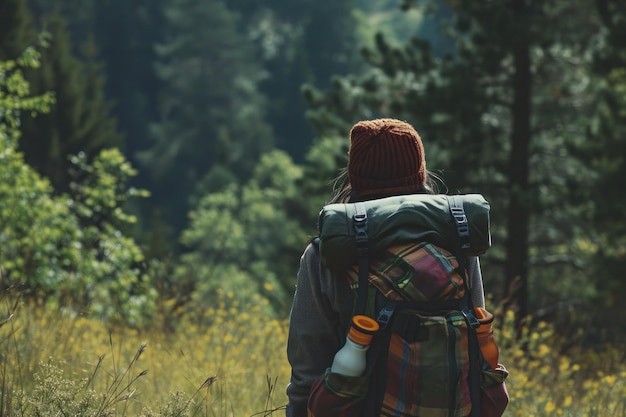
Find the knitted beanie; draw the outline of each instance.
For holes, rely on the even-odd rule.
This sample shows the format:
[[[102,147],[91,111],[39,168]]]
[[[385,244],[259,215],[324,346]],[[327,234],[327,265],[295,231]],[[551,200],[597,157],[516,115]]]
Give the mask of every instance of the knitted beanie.
[[[350,143],[348,169],[349,180],[353,191],[362,196],[387,195],[397,193],[407,193],[420,191],[424,187],[427,175],[425,158],[423,146],[420,136],[411,125],[399,120],[386,118],[357,122],[350,131]]]

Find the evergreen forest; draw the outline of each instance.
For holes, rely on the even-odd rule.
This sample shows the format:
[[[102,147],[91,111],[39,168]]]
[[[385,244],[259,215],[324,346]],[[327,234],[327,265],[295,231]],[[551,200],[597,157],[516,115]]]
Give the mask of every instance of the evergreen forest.
[[[183,326],[212,324],[218,315],[206,313],[243,306],[273,320],[287,320],[300,258],[308,241],[317,234],[317,214],[333,193],[333,183],[346,165],[350,127],[359,120],[388,117],[409,121],[423,138],[428,168],[437,178],[442,194],[482,193],[491,205],[492,248],[480,258],[488,308],[514,320],[516,330],[549,322],[563,340],[562,351],[574,346],[598,350],[609,343],[625,343],[626,267],[626,3],[622,0],[274,0],[0,0],[0,287],[4,309],[1,327],[11,319],[18,303],[44,309],[47,314],[68,314],[97,321],[106,329],[180,331]]]

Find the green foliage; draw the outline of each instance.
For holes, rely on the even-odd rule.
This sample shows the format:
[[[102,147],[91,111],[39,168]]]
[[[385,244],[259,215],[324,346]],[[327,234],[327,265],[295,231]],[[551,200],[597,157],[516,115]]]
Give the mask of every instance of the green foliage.
[[[86,38],[79,33],[84,31],[93,36],[99,52],[100,61],[105,64],[106,80],[104,87],[107,96],[115,101],[113,111],[119,123],[119,128],[124,134],[124,154],[135,166],[139,166],[135,153],[150,146],[149,125],[157,120],[158,99],[162,85],[156,76],[155,65],[157,54],[154,46],[163,42],[165,36],[163,11],[169,0],[153,0],[149,2],[143,2],[123,0],[109,0],[105,2],[99,1],[83,1],[80,6],[71,2],[66,2],[64,16],[68,16],[68,22],[72,23],[72,39],[75,41]],[[139,172],[135,184],[148,184],[148,172]],[[81,7],[88,16],[78,20],[72,17]],[[82,26],[77,30],[76,25]]]
[[[101,70],[95,60],[96,51],[93,42],[85,41],[84,56],[77,57],[72,53],[69,36],[64,21],[57,16],[47,18],[46,26],[50,32],[51,37],[49,46],[42,51],[42,67],[28,74],[32,90],[36,95],[53,90],[58,105],[35,120],[24,118],[19,148],[24,152],[25,160],[40,173],[49,179],[57,192],[68,191],[71,180],[68,172],[70,167],[69,156],[81,152],[85,153],[89,158],[93,158],[102,150],[109,147],[120,146],[122,138],[116,127],[116,121],[110,116],[111,104],[104,98],[102,89],[104,81],[101,74]]]
[[[1,247],[6,272],[3,285],[26,283],[31,295],[95,311],[105,319],[138,321],[153,310],[157,290],[166,300],[157,307],[176,313],[163,322],[176,323],[181,304],[200,311],[189,299],[207,303],[229,294],[260,294],[283,312],[290,299],[298,258],[307,236],[315,233],[316,214],[332,190],[332,180],[346,164],[349,128],[356,120],[384,116],[398,117],[413,123],[424,138],[429,168],[443,176],[451,192],[480,191],[492,202],[493,248],[482,261],[487,291],[504,296],[519,283],[505,270],[507,238],[523,246],[516,259],[531,267],[528,284],[530,306],[538,315],[571,317],[569,306],[590,302],[611,313],[626,294],[620,275],[624,268],[624,184],[625,7],[620,0],[552,0],[544,2],[406,1],[387,0],[258,2],[253,0],[156,0],[149,2],[28,0],[36,21],[52,32],[42,63],[35,45],[37,34],[24,0],[6,0],[0,4],[0,60],[0,99]],[[121,115],[126,136],[123,151],[130,160],[143,155],[140,176],[111,145],[122,144],[110,111]],[[126,212],[138,194],[128,184],[152,188],[153,199],[145,199],[137,219]],[[257,161],[275,142],[303,166],[275,154],[258,166]],[[149,250],[141,250],[128,235],[129,228],[142,229]],[[519,117],[519,92],[530,92],[529,117]],[[188,250],[182,260],[166,257],[178,241]],[[515,88],[516,71],[530,76],[527,88]],[[519,47],[528,47],[529,64],[516,65]],[[304,83],[309,106],[305,123],[300,87]],[[367,45],[361,66],[355,45]],[[118,101],[115,108],[103,96],[104,89]],[[402,19],[395,19],[398,5],[408,9]],[[525,12],[509,8],[515,3],[529,6]],[[523,233],[511,234],[510,225],[520,225]],[[313,127],[319,134],[309,152]],[[184,222],[190,207],[194,209],[187,227]],[[513,135],[523,147],[521,153],[514,146]],[[516,175],[513,165],[528,170]],[[161,258],[145,260],[145,253]]]
[[[403,43],[409,40],[419,32],[423,31],[425,24],[425,14],[422,9],[414,8],[409,11],[402,11],[398,0],[357,0],[353,11],[359,23],[357,27],[358,33],[356,39],[362,46],[374,47],[374,43],[375,34],[380,32],[393,43]],[[439,35],[435,33],[428,37],[432,39]]]
[[[47,293],[51,292],[64,277],[56,276],[55,272],[65,264],[72,264],[78,260],[69,245],[63,244],[74,240],[78,231],[78,224],[71,217],[66,201],[52,197],[49,182],[41,177],[23,162],[22,156],[12,148],[3,146],[0,157],[3,182],[0,186],[0,217],[2,218],[3,230],[0,240],[2,246],[3,264],[9,282],[18,283],[28,280],[34,287]]]
[[[80,173],[80,179],[72,184],[74,198],[71,208],[77,219],[81,229],[80,250],[87,255],[81,263],[82,289],[93,312],[107,321],[129,320],[131,324],[140,325],[153,311],[156,292],[141,265],[144,260],[143,253],[134,240],[123,233],[125,226],[135,222],[135,217],[124,212],[123,207],[129,197],[146,197],[146,192],[127,187],[127,183],[136,173],[118,149],[103,150],[89,166],[81,153],[72,160]],[[80,300],[81,288],[77,288],[69,299]]]
[[[54,197],[48,181],[42,178],[24,163],[20,155],[9,148],[0,153],[1,166],[0,171],[4,180],[0,188],[0,221],[4,226],[0,239],[4,272],[3,287],[22,284],[26,294],[41,299],[89,310],[106,321],[128,320],[136,325],[151,315],[155,294],[142,274],[140,266],[143,256],[138,246],[107,220],[97,224],[85,222],[91,216],[98,217],[108,210],[116,220],[129,221],[127,215],[122,212],[118,202],[120,198],[114,188],[121,179],[106,172],[104,168],[113,166],[117,168],[121,155],[117,152],[101,155],[94,163],[91,175],[87,176],[79,194],[83,200],[75,201],[64,195]]]
[[[626,295],[626,286],[623,280],[618,278],[626,266],[626,199],[623,191],[623,180],[626,176],[626,143],[624,139],[626,131],[626,47],[623,41],[626,31],[623,23],[626,18],[626,8],[622,2],[610,0],[597,1],[602,21],[606,29],[599,37],[598,42],[600,46],[594,52],[593,72],[597,77],[595,82],[598,92],[593,113],[590,118],[588,133],[585,139],[572,144],[574,154],[581,164],[589,166],[593,173],[589,186],[580,190],[581,197],[589,201],[588,220],[594,227],[585,229],[586,238],[592,248],[594,272],[600,276],[608,278],[596,281],[597,295],[595,301],[604,307],[597,316],[599,321],[616,320],[616,308]]]
[[[36,68],[40,66],[40,54],[34,47],[29,47],[15,60],[0,61],[0,138],[7,148],[15,146],[19,133],[18,129],[21,124],[20,113],[27,110],[33,114],[48,112],[55,100],[53,92],[47,92],[38,96],[30,96],[30,87],[24,76],[24,68]]]
[[[318,231],[316,221],[322,206],[328,202],[335,188],[339,186],[342,169],[337,168],[347,166],[348,153],[348,141],[345,137],[333,134],[316,138],[306,157],[303,167],[304,179],[300,185],[302,214],[297,217],[309,235],[316,235]]]
[[[229,294],[241,302],[252,299],[256,293],[272,302],[272,306],[283,313],[288,307],[286,301],[290,299],[298,260],[306,238],[299,224],[291,218],[289,207],[295,205],[299,196],[297,182],[301,176],[301,169],[294,165],[284,152],[275,151],[262,157],[252,178],[242,187],[234,185],[220,192],[208,194],[190,214],[190,225],[182,234],[182,243],[191,251],[182,255],[181,263],[174,276],[174,280],[179,283],[190,282],[195,291],[194,298],[198,306],[209,305],[219,299],[222,294]]]
[[[313,133],[304,116],[305,107],[299,89],[304,81],[324,86],[335,73],[345,74],[358,65],[352,1],[317,1],[301,0],[268,4],[246,0],[200,2],[196,1],[154,0],[147,3],[120,0],[75,2],[63,0],[52,3],[40,0],[29,0],[28,5],[38,21],[47,22],[51,14],[60,13],[68,24],[70,49],[75,57],[87,62],[89,57],[77,53],[82,42],[93,34],[107,75],[106,95],[115,99],[115,113],[125,134],[123,151],[128,159],[141,169],[133,183],[152,190],[152,198],[136,205],[140,216],[137,228],[152,254],[162,256],[180,249],[173,244],[184,226],[187,212],[203,194],[219,190],[232,181],[246,182],[260,154],[267,151],[274,143],[300,161],[310,145]],[[84,72],[91,73],[90,64],[85,64]],[[325,30],[320,30],[320,22],[325,22]],[[84,148],[90,159],[94,155]]]
[[[0,61],[11,60],[19,56],[28,45],[34,45],[37,40],[37,36],[32,27],[32,20],[25,0],[5,0],[0,3]]]
[[[21,139],[19,129],[24,111],[48,111],[53,101],[53,95],[29,96],[29,85],[22,75],[22,68],[38,67],[39,55],[32,49],[27,49],[18,61],[0,62],[0,176],[3,180],[0,184],[0,222],[3,226],[0,236],[3,274],[1,285],[3,289],[14,286],[23,286],[25,295],[61,306],[69,306],[79,309],[88,309],[106,321],[126,320],[138,324],[152,313],[155,294],[142,275],[140,264],[143,260],[142,252],[133,240],[124,235],[122,227],[135,220],[123,212],[122,207],[128,197],[142,195],[138,191],[127,188],[127,183],[135,173],[118,150],[105,150],[89,165],[83,153],[78,155],[72,161],[77,169],[73,189],[74,197],[63,194],[56,195],[47,179],[42,177],[24,162],[23,155],[16,149]]]
[[[488,291],[503,297],[508,294],[520,308],[535,308],[576,296],[577,286],[568,287],[573,292],[564,294],[562,285],[543,277],[564,274],[574,276],[573,283],[591,275],[589,270],[578,272],[579,268],[589,268],[590,253],[579,250],[576,243],[584,237],[583,225],[591,204],[571,191],[593,186],[590,167],[575,159],[569,151],[571,144],[585,139],[590,115],[593,111],[597,85],[590,70],[593,53],[599,45],[597,35],[601,27],[597,14],[584,13],[594,4],[584,1],[574,2],[556,1],[527,5],[528,9],[513,10],[513,3],[463,1],[451,3],[438,1],[423,2],[439,14],[440,33],[449,35],[456,48],[448,56],[433,48],[429,39],[413,38],[403,46],[396,46],[384,36],[378,34],[374,47],[365,51],[364,58],[370,66],[365,73],[335,79],[331,88],[324,92],[310,86],[305,91],[310,108],[308,116],[322,136],[345,135],[351,124],[360,119],[386,116],[404,119],[415,125],[425,142],[428,168],[442,175],[450,192],[482,192],[491,203],[494,248],[483,260]],[[530,303],[525,299],[528,288],[534,289]],[[335,150],[336,161],[340,163],[342,150]]]
[[[172,0],[165,10],[165,40],[155,48],[159,58],[154,67],[163,86],[159,99],[159,118],[151,127],[153,143],[137,155],[142,167],[150,173],[155,204],[162,209],[167,222],[178,231],[184,226],[191,196],[202,196],[208,191],[205,184],[209,181],[212,168],[219,167],[230,171],[241,180],[247,178],[261,153],[271,148],[270,128],[264,120],[264,100],[257,91],[257,85],[263,74],[256,62],[249,44],[237,28],[237,15],[228,10],[224,1]]]

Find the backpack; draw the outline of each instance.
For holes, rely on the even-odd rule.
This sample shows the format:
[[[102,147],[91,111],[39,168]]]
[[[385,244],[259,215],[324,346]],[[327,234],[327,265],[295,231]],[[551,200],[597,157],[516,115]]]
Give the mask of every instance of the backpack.
[[[509,401],[504,381],[508,373],[501,364],[493,370],[483,358],[475,329],[479,326],[470,298],[465,261],[466,255],[483,254],[490,245],[488,213],[489,206],[481,195],[449,196],[419,195],[393,197],[361,203],[326,206],[320,215],[320,255],[324,263],[347,268],[347,278],[355,292],[354,314],[364,314],[376,319],[380,327],[368,351],[367,366],[363,379],[367,384],[366,395],[350,404],[355,413],[346,412],[346,408],[335,415],[447,417],[482,417],[501,416]],[[346,244],[346,237],[351,238],[353,245]]]

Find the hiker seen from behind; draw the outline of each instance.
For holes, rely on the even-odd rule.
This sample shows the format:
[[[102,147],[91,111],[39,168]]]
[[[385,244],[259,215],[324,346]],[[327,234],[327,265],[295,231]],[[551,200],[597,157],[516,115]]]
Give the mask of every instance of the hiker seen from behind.
[[[423,143],[417,131],[406,121],[387,118],[357,122],[351,129],[348,166],[338,178],[332,198],[321,210],[318,222],[319,235],[308,244],[301,258],[291,312],[287,352],[292,371],[288,391],[287,417],[405,416],[410,417],[497,417],[503,414],[509,399],[505,384],[508,372],[498,361],[499,352],[492,331],[493,315],[486,308],[479,257],[490,247],[489,204],[480,194],[445,195],[436,192],[432,175],[427,170]]]

